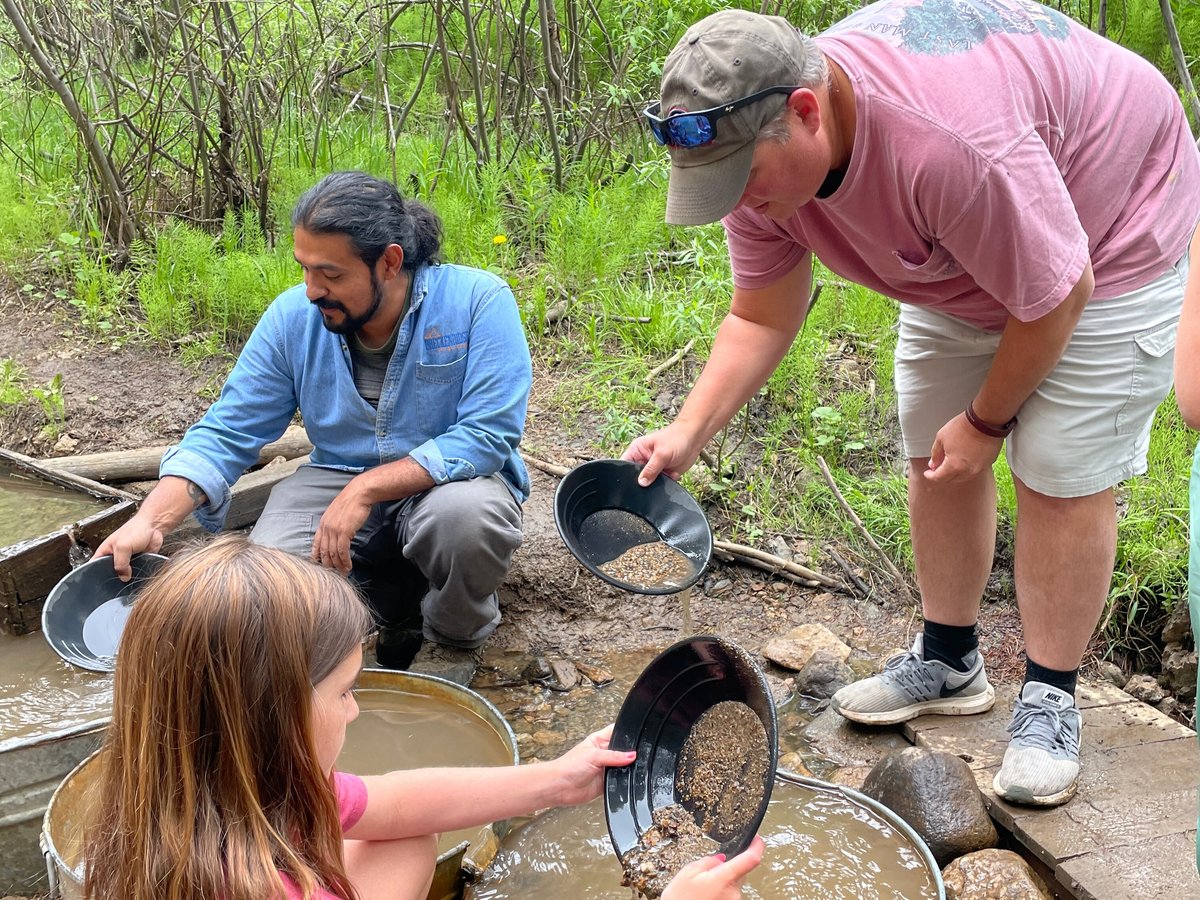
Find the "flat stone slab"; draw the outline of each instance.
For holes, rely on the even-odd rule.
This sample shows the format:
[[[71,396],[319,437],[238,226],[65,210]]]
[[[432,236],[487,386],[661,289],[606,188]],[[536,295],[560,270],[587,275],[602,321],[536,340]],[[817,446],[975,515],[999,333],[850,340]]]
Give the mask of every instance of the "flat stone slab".
[[[1082,900],[1195,900],[1200,897],[1200,880],[1195,865],[1197,790],[1200,756],[1195,733],[1109,684],[1081,683],[1076,697],[1083,714],[1080,781],[1077,796],[1058,808],[1038,809],[1014,806],[995,797],[991,781],[1000,764],[1009,738],[1005,731],[1017,693],[1016,686],[998,689],[996,705],[990,712],[975,716],[922,716],[903,725],[903,734],[916,745],[960,755],[971,766],[991,816],[1055,875],[1061,889]]]
[[[908,747],[911,743],[897,726],[873,728],[848,721],[830,708],[826,709],[805,728],[805,736],[813,750],[821,756],[839,766],[872,766],[882,757],[892,752]]]

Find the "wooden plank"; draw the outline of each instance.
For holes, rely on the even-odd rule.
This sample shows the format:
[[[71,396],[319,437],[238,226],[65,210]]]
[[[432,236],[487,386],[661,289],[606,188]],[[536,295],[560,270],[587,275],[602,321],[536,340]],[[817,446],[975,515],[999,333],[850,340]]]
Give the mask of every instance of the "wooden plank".
[[[1064,863],[1061,869],[1060,880],[1081,900],[1196,900],[1200,895],[1200,881],[1194,861],[1195,849],[1195,831],[1188,834],[1174,834],[1146,841],[1139,844],[1104,850],[1077,857]]]
[[[1027,809],[997,802],[1011,819],[1011,830],[1015,837],[1055,868],[1062,862],[1083,854],[1126,846],[1137,846],[1149,840],[1175,834],[1194,832],[1196,817],[1196,790],[1197,753],[1194,739],[1183,739],[1141,747],[1128,747],[1087,758],[1081,771],[1079,793],[1068,805],[1044,810]]]
[[[68,554],[71,548],[70,538],[62,531],[0,561],[0,632],[21,635],[40,630],[41,609],[50,591],[71,569]],[[94,516],[80,523],[79,533],[88,545],[95,549],[110,534],[133,515],[136,506],[131,502],[121,502],[100,516]]]
[[[91,496],[117,500],[136,500],[137,498],[119,489],[97,482],[82,475],[46,466],[40,461],[11,450],[0,448],[0,459],[6,460],[19,468],[26,469],[41,478],[63,487],[84,491]]]
[[[1194,732],[1157,710],[1110,686],[1090,686],[1080,691],[1083,726],[1081,741],[1085,757],[1091,753],[1194,736]],[[999,690],[996,705],[987,713],[976,716],[922,716],[903,725],[905,736],[914,744],[953,753],[982,768],[1000,763],[1008,739],[1006,731],[1017,689],[1009,687]]]
[[[1101,706],[1117,706],[1141,703],[1120,688],[1108,682],[1081,681],[1078,684],[1076,692],[1076,704],[1082,711]]]
[[[1195,827],[1195,789],[1200,760],[1195,737],[1181,725],[1173,739],[1105,748],[1089,737],[1086,724],[1081,757],[1082,766],[1077,797],[1065,806],[1044,810],[1005,803],[992,793],[992,780],[1001,763],[1005,744],[997,739],[988,743],[977,733],[955,735],[949,728],[923,733],[920,745],[964,756],[963,749],[974,749],[974,757],[968,760],[989,811],[996,823],[1015,835],[1049,865],[1078,854]],[[1137,703],[1149,713],[1160,716],[1156,711]],[[1120,730],[1115,727],[1098,729],[1104,732]],[[1093,709],[1092,718],[1101,713]]]
[[[1079,796],[1064,807],[1019,816],[1014,836],[1046,862],[1056,869],[1077,856],[1125,847],[1138,847],[1149,841],[1173,835],[1194,835],[1196,819],[1196,792],[1192,789],[1144,797],[1137,805],[1127,804],[1119,808],[1103,809]]]
[[[71,569],[68,555],[72,545],[65,525],[49,534],[0,548],[0,633],[24,634],[40,629],[41,609],[50,591]],[[109,506],[77,521],[77,534],[91,547],[96,547],[113,531],[134,514],[136,498],[124,492],[79,476],[45,469],[37,461],[16,452],[0,448],[0,460],[17,470],[66,489],[111,502]]]
[[[1186,738],[1194,738],[1194,732],[1157,710],[1143,703],[1135,701],[1130,703],[1108,706],[1100,706],[1083,710],[1083,725],[1082,740],[1084,748],[1091,747],[1103,751]]]
[[[98,453],[40,460],[42,466],[64,473],[70,473],[94,480],[115,483],[135,482],[157,478],[162,455],[169,449],[169,445],[155,447]],[[312,447],[303,426],[290,426],[280,439],[264,446],[259,455],[257,465],[263,465],[281,456],[288,460],[309,453]]]

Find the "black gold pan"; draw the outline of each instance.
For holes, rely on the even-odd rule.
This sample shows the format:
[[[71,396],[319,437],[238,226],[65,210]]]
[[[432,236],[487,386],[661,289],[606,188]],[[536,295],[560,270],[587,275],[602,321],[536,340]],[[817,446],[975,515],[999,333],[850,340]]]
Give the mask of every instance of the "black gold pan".
[[[637,483],[641,467],[630,461],[606,459],[583,463],[566,474],[556,490],[554,508],[556,527],[569,550],[589,571],[616,587],[644,594],[672,594],[683,590],[696,583],[710,561],[713,543],[711,531],[705,515],[693,497],[678,483],[662,474],[646,488]],[[642,583],[623,580],[601,569],[635,546],[663,541],[686,559],[685,572],[667,581]]]
[[[113,670],[120,636],[136,595],[147,580],[168,558],[151,552],[132,556],[133,578],[123,583],[114,572],[112,556],[96,557],[74,569],[59,581],[49,595],[42,611],[42,631],[52,649],[65,661],[90,671],[105,672]]]
[[[750,844],[766,813],[778,762],[778,729],[775,707],[764,675],[749,654],[737,645],[717,637],[704,635],[685,639],[664,650],[644,670],[626,696],[616,721],[610,745],[613,750],[636,750],[636,760],[629,766],[606,769],[604,798],[608,830],[619,858],[637,846],[640,837],[652,824],[653,811],[677,803],[690,807],[677,782],[680,756],[694,723],[708,710],[722,701],[737,701],[747,706],[760,721],[766,737],[766,758],[757,769],[762,785],[748,784],[746,793],[761,798],[733,827],[707,831],[728,857],[741,852]]]

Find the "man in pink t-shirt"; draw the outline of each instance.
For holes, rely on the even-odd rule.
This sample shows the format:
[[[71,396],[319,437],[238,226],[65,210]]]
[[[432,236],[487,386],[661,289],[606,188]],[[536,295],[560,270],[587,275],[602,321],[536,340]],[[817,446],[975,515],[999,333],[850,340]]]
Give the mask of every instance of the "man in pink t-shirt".
[[[690,27],[664,64],[661,100],[645,111],[650,128],[672,157],[666,220],[680,225],[724,221],[735,276],[732,303],[704,370],[674,423],[634,442],[624,456],[644,464],[642,484],[687,470],[706,443],[766,381],[791,344],[807,313],[813,254],[836,273],[901,302],[895,381],[909,480],[911,533],[926,626],[911,650],[890,660],[882,673],[839,690],[831,703],[844,717],[869,724],[893,724],[924,713],[963,714],[986,711],[994,702],[975,633],[980,601],[994,559],[996,503],[992,464],[1004,445],[1017,492],[1016,588],[1027,649],[1027,675],[1009,727],[1011,739],[993,788],[1009,801],[1052,806],[1073,796],[1079,769],[1080,714],[1074,699],[1078,667],[1109,593],[1116,542],[1115,484],[1145,470],[1152,413],[1167,393],[1190,238],[1200,218],[1200,159],[1177,94],[1152,65],[1049,8],[1024,0],[885,0],[861,10],[812,39],[780,18],[727,9]]]

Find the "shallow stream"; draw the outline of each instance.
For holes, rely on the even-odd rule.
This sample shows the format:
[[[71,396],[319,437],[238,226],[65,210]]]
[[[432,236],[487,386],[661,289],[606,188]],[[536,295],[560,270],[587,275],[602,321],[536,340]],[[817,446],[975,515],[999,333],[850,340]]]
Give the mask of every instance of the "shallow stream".
[[[76,490],[70,490],[32,476],[0,461],[0,548],[47,535],[65,526],[104,510],[111,503]]]
[[[112,675],[84,671],[61,660],[50,647],[41,632],[21,636],[0,635],[0,753],[28,741],[75,730],[87,724],[107,719],[111,715]]]
[[[874,813],[839,796],[777,781],[760,833],[767,845],[763,863],[748,877],[743,895],[748,900],[926,900],[937,897],[937,889],[920,853],[909,840]],[[468,895],[473,900],[629,900],[631,889],[621,886],[621,868],[607,834],[602,803],[598,800],[583,806],[553,810],[528,822],[506,838],[494,863]]]

